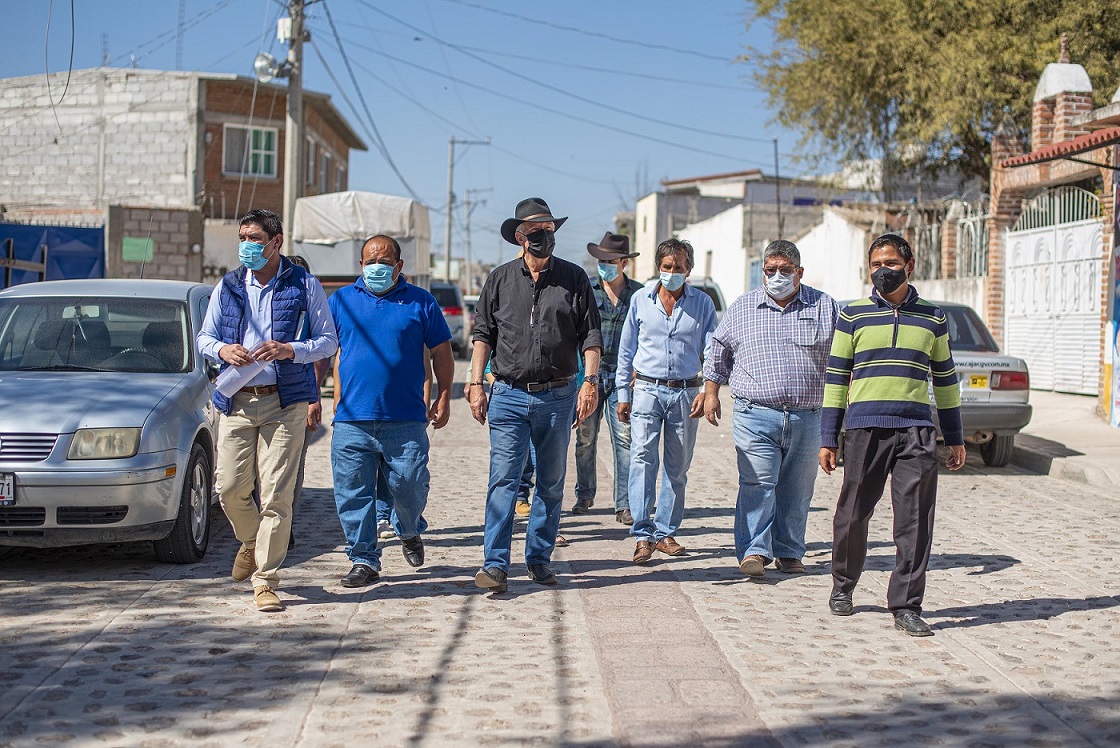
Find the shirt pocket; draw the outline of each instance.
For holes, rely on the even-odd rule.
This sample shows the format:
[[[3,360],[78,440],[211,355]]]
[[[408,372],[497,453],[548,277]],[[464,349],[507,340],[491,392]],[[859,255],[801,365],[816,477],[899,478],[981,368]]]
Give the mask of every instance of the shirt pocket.
[[[810,347],[814,346],[819,340],[819,327],[815,318],[809,317],[799,317],[796,321],[791,337],[794,343],[799,346]]]

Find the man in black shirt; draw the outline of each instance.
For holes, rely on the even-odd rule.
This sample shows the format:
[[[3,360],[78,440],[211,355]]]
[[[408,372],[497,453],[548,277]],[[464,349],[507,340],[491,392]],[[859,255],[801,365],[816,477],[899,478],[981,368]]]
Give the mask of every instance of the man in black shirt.
[[[553,217],[547,204],[541,198],[529,198],[518,203],[514,218],[507,219],[500,230],[504,239],[523,248],[524,256],[496,268],[488,277],[477,302],[471,379],[469,383],[471,411],[480,423],[490,422],[491,453],[485,524],[483,568],[475,575],[476,586],[500,593],[506,591],[516,494],[531,442],[535,450],[538,500],[533,502],[526,532],[526,562],[532,580],[550,586],[557,582],[549,566],[559,526],[573,411],[580,421],[595,411],[598,399],[598,374],[602,342],[599,317],[590,283],[581,267],[553,256],[555,232],[567,219]],[[483,384],[483,373],[492,353],[491,372],[495,378],[489,403]],[[581,353],[584,357],[585,379],[577,394],[575,380]]]

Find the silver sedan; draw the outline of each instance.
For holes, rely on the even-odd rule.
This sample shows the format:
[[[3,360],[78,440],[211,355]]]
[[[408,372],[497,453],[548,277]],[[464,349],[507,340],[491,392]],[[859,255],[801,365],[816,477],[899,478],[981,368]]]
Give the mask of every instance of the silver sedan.
[[[206,285],[169,281],[108,279],[30,283],[0,292],[0,546],[50,547],[120,541],[152,541],[158,559],[185,564],[202,559],[209,542],[216,416],[211,401],[213,371],[192,347],[212,289]]]

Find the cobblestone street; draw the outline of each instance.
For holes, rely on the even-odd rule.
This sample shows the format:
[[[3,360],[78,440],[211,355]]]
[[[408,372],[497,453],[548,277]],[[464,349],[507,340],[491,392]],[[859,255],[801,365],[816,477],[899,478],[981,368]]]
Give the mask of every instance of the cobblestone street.
[[[381,583],[355,592],[337,584],[348,567],[331,491],[328,428],[310,447],[305,497],[296,518],[297,543],[281,574],[282,614],[257,613],[247,584],[228,579],[236,544],[217,506],[208,556],[194,567],[158,564],[148,545],[17,551],[0,562],[0,744],[215,745],[477,745],[1115,745],[1120,743],[1120,613],[1113,574],[1120,523],[1120,498],[1100,489],[1009,468],[986,468],[974,450],[960,473],[942,472],[926,614],[937,635],[920,641],[895,632],[885,606],[886,580],[894,561],[887,500],[873,520],[868,568],[856,594],[856,616],[842,619],[828,615],[830,521],[841,475],[820,476],[809,522],[808,574],[748,580],[736,570],[730,529],[737,481],[729,418],[718,429],[701,423],[681,541],[691,553],[676,560],[660,554],[645,568],[630,564],[633,546],[602,493],[610,473],[606,428],[599,443],[600,498],[590,516],[565,515],[561,530],[573,543],[555,553],[559,588],[530,584],[522,564],[514,564],[508,595],[487,595],[471,581],[480,561],[489,436],[457,398],[449,427],[433,434],[427,565],[417,570],[405,565],[397,540],[387,543]],[[574,467],[570,461],[565,507],[571,507]],[[514,559],[524,550],[515,536]]]

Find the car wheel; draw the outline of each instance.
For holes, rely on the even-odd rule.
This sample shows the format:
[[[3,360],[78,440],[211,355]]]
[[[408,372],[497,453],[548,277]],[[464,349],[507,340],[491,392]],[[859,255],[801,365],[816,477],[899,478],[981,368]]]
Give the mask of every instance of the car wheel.
[[[193,563],[202,559],[208,547],[210,516],[212,473],[209,456],[201,444],[195,443],[192,448],[182,489],[179,508],[174,527],[168,537],[153,542],[156,557],[161,561],[172,563]]]
[[[989,466],[998,467],[1006,466],[1010,462],[1014,449],[1014,434],[1009,435],[995,435],[991,441],[980,445],[981,455],[984,463]]]

